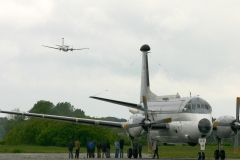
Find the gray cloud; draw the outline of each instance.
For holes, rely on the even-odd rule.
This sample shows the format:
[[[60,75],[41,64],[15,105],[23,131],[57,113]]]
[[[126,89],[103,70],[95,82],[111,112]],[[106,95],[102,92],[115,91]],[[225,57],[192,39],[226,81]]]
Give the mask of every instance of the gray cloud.
[[[189,90],[193,93],[198,94],[205,99],[212,105],[214,118],[226,114],[235,115],[235,97],[240,95],[239,86],[240,75],[239,55],[240,1],[184,1],[184,3],[177,1],[131,1],[127,3],[119,1],[99,1],[95,0],[81,1],[20,1],[2,1],[0,8],[1,35],[0,42],[1,49],[0,56],[0,68],[1,88],[0,93],[2,100],[0,104],[2,110],[11,110],[18,107],[23,111],[27,111],[39,100],[48,100],[54,103],[66,101],[78,108],[84,109],[87,115],[99,117],[112,115],[118,117],[128,118],[130,114],[127,108],[90,99],[87,97],[109,89],[98,96],[137,103],[139,102],[141,58],[136,58],[141,54],[139,50],[142,44],[149,44],[151,48],[151,58],[149,58],[151,85],[153,91],[160,95],[178,93],[183,96],[189,96]],[[63,37],[65,38],[65,43],[76,48],[89,47],[89,50],[66,52],[45,48],[40,45],[53,45],[60,44]],[[160,67],[155,61],[161,64],[164,68]]]

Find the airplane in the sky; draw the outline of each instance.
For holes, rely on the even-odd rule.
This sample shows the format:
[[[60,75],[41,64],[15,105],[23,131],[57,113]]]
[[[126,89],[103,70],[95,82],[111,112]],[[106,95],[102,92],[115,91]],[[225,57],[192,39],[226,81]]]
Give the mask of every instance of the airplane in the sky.
[[[193,147],[200,143],[200,149],[198,153],[198,160],[205,160],[205,143],[212,132],[218,144],[218,148],[214,151],[214,159],[225,159],[225,151],[220,148],[220,143],[222,139],[235,137],[234,151],[238,154],[238,131],[240,128],[239,116],[240,98],[237,98],[236,113],[236,118],[229,116],[221,116],[212,123],[212,108],[207,101],[199,97],[183,97],[181,98],[179,94],[171,95],[158,96],[150,90],[150,86],[148,62],[148,55],[151,48],[147,45],[143,45],[140,49],[142,53],[141,82],[140,99],[140,103],[132,103],[108,99],[99,97],[91,96],[91,98],[129,107],[129,110],[132,114],[127,122],[119,122],[98,120],[60,116],[22,112],[6,111],[1,110],[0,112],[3,113],[35,117],[57,120],[76,123],[101,126],[115,128],[120,128],[125,130],[133,145],[134,138],[140,138],[147,135],[148,146],[149,150],[155,150],[158,141],[159,142],[170,144],[187,144]],[[128,159],[132,157],[137,158],[138,154],[137,150],[129,148],[127,154]]]
[[[41,46],[46,47],[60,50],[61,52],[61,50],[65,52],[69,51],[78,50],[88,49],[90,48],[86,48],[74,49],[73,47],[71,48],[70,49],[68,45],[64,45],[64,38],[62,38],[62,45],[55,45],[59,47],[52,47],[43,45]]]

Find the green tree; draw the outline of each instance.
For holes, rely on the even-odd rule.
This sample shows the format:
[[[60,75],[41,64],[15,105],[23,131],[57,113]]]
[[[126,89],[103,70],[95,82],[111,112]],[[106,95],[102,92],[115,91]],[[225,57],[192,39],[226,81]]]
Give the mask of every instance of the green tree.
[[[72,116],[72,115],[74,111],[74,106],[72,105],[68,102],[60,102],[62,103],[58,103],[52,110],[52,114],[56,115],[65,116]]]
[[[31,113],[35,113],[46,114],[51,114],[52,109],[54,108],[54,104],[51,102],[43,100],[38,101],[36,104],[35,103],[32,109],[28,111]]]

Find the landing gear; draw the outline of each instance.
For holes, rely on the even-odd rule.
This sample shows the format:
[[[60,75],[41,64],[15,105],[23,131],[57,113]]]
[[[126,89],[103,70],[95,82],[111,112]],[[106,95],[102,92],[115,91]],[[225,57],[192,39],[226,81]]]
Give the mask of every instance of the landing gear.
[[[221,139],[217,137],[218,144],[218,148],[219,149],[215,150],[214,155],[215,160],[219,160],[219,157],[221,160],[225,160],[225,151],[223,150],[221,150],[220,145]]]
[[[199,138],[198,140],[201,147],[201,150],[198,154],[198,160],[205,160],[205,153],[203,152],[205,149],[206,138]]]
[[[199,152],[198,155],[198,160],[205,160],[205,153],[203,152]]]
[[[136,158],[138,157],[138,149],[134,149],[133,152],[133,157]]]
[[[133,152],[132,153],[132,148],[129,148],[127,151],[127,156],[128,158],[132,158]]]

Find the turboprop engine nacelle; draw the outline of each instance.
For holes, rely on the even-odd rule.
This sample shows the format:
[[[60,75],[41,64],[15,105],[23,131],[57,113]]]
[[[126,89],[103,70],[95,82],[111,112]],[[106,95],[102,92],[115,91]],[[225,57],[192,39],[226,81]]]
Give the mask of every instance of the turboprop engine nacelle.
[[[133,137],[141,137],[143,136],[142,132],[145,130],[141,127],[143,126],[136,125],[136,127],[130,128],[127,129],[127,133]],[[138,124],[142,122],[145,117],[141,114],[133,114],[128,121],[129,126],[133,124]],[[128,127],[128,125],[125,126]]]
[[[213,127],[213,131],[216,137],[217,136],[219,138],[233,138],[235,135],[234,128],[233,128],[230,126],[216,126],[218,127]],[[235,118],[232,116],[223,116],[219,117],[218,119],[216,119],[214,123],[233,123],[235,122]]]

